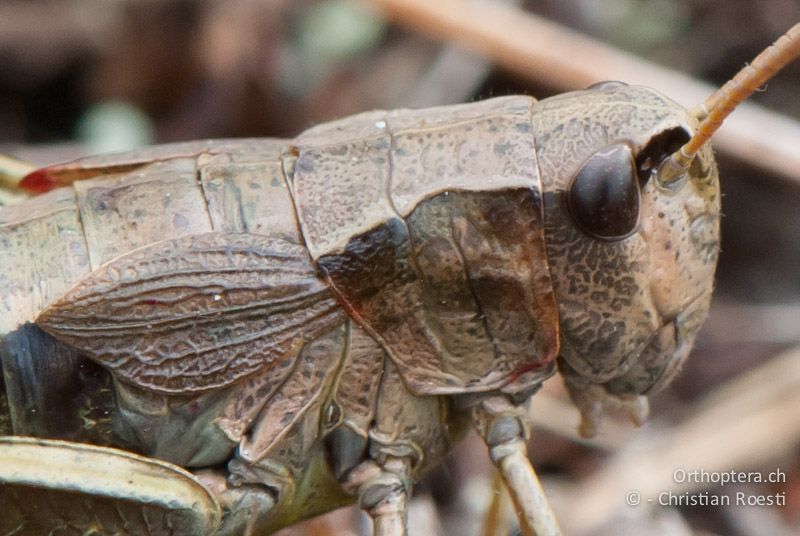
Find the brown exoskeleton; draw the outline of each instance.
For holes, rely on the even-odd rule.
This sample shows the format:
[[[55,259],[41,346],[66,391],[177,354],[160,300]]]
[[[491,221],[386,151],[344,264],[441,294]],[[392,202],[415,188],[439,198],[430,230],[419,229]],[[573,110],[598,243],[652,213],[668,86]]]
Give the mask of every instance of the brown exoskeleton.
[[[525,534],[558,534],[558,528],[525,453],[527,401],[558,366],[585,419],[584,432],[590,434],[602,403],[620,403],[642,418],[644,396],[670,379],[685,358],[708,309],[718,248],[719,189],[716,166],[706,140],[732,107],[800,51],[798,26],[698,109],[690,113],[652,89],[611,82],[537,102],[529,97],[509,97],[443,108],[367,113],[314,127],[292,140],[213,141],[170,145],[49,167],[27,176],[23,184],[68,186],[0,210],[0,342],[5,394],[0,401],[0,468],[1,534],[44,534],[52,530],[142,534],[262,534],[355,499],[372,515],[378,536],[404,534],[406,503],[414,477],[439,460],[471,423],[484,439],[515,501]]]

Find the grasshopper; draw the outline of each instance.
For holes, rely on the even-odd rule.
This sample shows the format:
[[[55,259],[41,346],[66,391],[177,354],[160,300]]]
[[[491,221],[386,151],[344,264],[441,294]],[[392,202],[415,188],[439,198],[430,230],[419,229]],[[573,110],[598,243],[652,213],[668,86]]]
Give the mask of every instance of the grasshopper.
[[[374,111],[316,126],[290,140],[256,139],[179,143],[52,166],[27,174],[21,185],[49,193],[0,209],[0,354],[4,378],[0,399],[0,533],[263,534],[355,500],[373,517],[376,536],[406,534],[406,505],[415,478],[438,461],[471,426],[481,435],[513,498],[524,534],[558,535],[558,525],[526,454],[526,406],[540,385],[558,369],[583,417],[582,433],[592,435],[604,404],[620,405],[638,419],[646,417],[646,395],[669,381],[684,361],[709,308],[718,249],[720,202],[718,173],[708,140],[730,110],[800,52],[799,24],[705,102],[689,112],[653,89],[609,81],[540,101],[522,95],[423,110]]]

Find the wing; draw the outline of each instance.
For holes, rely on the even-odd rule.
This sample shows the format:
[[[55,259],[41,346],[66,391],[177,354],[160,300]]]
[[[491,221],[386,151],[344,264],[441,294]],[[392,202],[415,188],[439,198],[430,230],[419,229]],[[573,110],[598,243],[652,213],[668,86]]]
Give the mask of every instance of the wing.
[[[41,313],[35,322],[57,339],[86,353],[125,381],[154,392],[183,394],[204,391],[225,386],[297,355],[303,344],[344,321],[344,316],[327,287],[316,275],[305,248],[281,239],[249,234],[208,233],[159,242],[124,255],[100,267]]]
[[[154,162],[185,158],[196,158],[202,155],[210,156],[225,154],[234,162],[248,157],[274,153],[275,147],[282,149],[286,143],[280,140],[257,138],[203,140],[163,144],[140,148],[132,151],[89,156],[67,162],[54,164],[31,171],[20,180],[18,187],[32,193],[40,194],[62,186],[68,186],[74,182],[104,175],[127,172]],[[12,164],[0,162],[0,174]],[[10,173],[21,168],[9,169]]]

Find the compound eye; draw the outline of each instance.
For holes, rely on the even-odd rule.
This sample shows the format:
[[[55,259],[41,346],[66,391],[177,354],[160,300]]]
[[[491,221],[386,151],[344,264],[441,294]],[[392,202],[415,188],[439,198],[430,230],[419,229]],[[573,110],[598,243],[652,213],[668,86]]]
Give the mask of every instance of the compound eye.
[[[638,225],[640,197],[640,188],[637,176],[637,170],[631,147],[626,143],[618,143],[600,150],[586,160],[573,179],[568,194],[568,207],[574,221],[584,232],[596,238],[610,241],[623,239],[633,233]]]
[[[590,85],[584,89],[588,90],[609,91],[629,86],[627,84],[620,81],[609,80],[607,81],[602,81],[594,83]]]

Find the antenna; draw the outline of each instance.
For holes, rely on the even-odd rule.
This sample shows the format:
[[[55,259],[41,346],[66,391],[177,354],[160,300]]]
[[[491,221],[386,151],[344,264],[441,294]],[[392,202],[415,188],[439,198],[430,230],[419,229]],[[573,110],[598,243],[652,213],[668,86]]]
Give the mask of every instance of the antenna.
[[[800,22],[791,28],[772,45],[759,54],[751,64],[745,66],[729,81],[713,93],[701,104],[695,107],[691,112],[700,122],[698,129],[689,141],[662,163],[659,175],[662,182],[667,183],[671,182],[686,171],[697,153],[717,130],[728,115],[744,100],[771,78],[787,64],[800,56]]]

